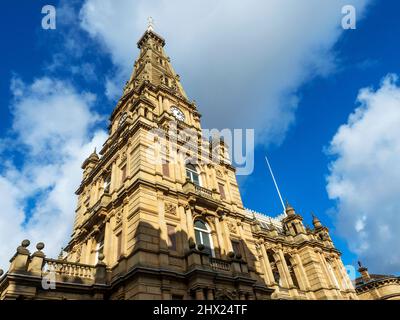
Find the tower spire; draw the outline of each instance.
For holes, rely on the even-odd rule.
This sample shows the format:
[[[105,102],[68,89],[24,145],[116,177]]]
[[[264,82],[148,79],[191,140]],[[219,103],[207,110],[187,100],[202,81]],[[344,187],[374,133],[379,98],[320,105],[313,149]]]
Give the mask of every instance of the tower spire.
[[[139,88],[143,82],[147,82],[152,85],[162,87],[171,93],[179,96],[187,100],[187,96],[180,82],[180,78],[173,68],[170,59],[166,53],[164,48],[165,44],[165,39],[154,31],[154,19],[149,16],[147,28],[137,43],[140,53],[138,58],[135,62],[134,69],[128,82],[124,90],[124,94],[135,88]]]

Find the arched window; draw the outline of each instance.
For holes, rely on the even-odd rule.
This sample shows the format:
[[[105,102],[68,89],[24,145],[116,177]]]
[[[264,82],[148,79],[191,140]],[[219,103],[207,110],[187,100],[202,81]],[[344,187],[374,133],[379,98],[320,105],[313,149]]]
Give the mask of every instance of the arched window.
[[[210,228],[209,228],[207,224],[201,220],[196,220],[194,224],[195,237],[197,245],[201,244],[205,247],[204,251],[210,253],[208,254],[214,255],[213,251],[213,247]]]
[[[285,255],[285,259],[286,263],[287,266],[293,283],[296,288],[299,288],[299,285],[298,280],[294,271],[294,268],[291,262],[291,257],[289,255]]]
[[[268,250],[267,253],[268,258],[271,268],[274,279],[275,282],[281,286],[282,286],[281,280],[278,268],[274,257],[274,253],[272,250]]]
[[[200,182],[199,175],[197,172],[196,168],[193,164],[189,163],[187,163],[186,166],[186,177],[193,183],[200,186]]]

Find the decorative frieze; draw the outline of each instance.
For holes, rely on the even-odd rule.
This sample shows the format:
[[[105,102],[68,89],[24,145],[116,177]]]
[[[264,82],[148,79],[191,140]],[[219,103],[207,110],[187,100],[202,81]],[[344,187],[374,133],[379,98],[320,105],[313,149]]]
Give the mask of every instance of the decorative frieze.
[[[171,203],[165,203],[164,208],[165,213],[171,215],[176,216],[177,214],[177,209],[176,205],[175,205]]]

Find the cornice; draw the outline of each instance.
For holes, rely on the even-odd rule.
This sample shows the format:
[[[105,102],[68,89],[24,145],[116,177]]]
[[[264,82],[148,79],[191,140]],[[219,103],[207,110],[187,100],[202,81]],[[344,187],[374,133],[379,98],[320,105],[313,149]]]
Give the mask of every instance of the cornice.
[[[371,281],[357,286],[355,291],[359,294],[362,293],[384,286],[388,284],[398,284],[400,289],[400,277],[386,277],[388,278],[376,279]]]

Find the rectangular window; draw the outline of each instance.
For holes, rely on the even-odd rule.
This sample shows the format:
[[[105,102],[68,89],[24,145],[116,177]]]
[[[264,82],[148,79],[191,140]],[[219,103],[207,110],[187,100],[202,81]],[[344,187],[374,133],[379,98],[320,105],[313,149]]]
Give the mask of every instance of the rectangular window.
[[[224,189],[224,185],[220,183],[218,183],[219,190],[221,198],[222,199],[226,199],[225,191]]]
[[[237,241],[232,240],[234,241],[232,241],[232,246],[233,250],[236,255],[239,254],[241,254],[240,245],[241,244]]]
[[[167,225],[168,241],[168,245],[170,249],[176,251],[177,249],[177,243],[175,226],[171,225]]]
[[[170,175],[169,165],[169,161],[165,160],[164,160],[162,164],[162,170],[163,176],[169,177]]]
[[[119,259],[122,253],[122,232],[119,232],[116,237],[117,245],[117,260]]]
[[[104,180],[104,193],[109,193],[110,191],[111,179],[111,175],[107,175]]]
[[[125,181],[126,177],[126,165],[124,165],[121,169],[121,183],[123,183]]]

